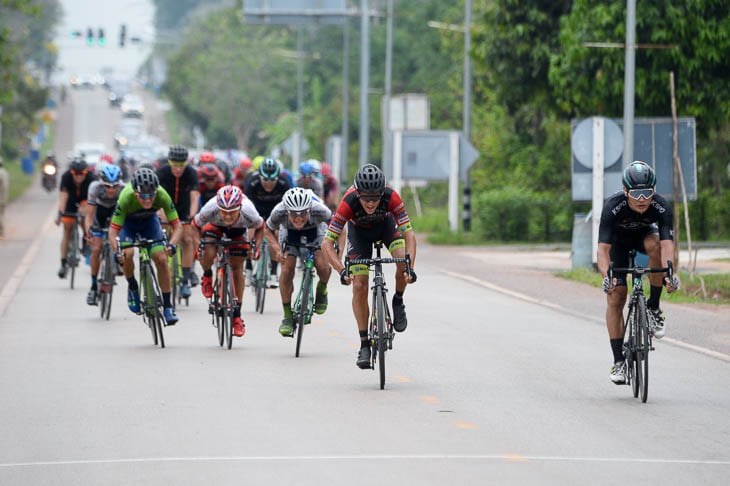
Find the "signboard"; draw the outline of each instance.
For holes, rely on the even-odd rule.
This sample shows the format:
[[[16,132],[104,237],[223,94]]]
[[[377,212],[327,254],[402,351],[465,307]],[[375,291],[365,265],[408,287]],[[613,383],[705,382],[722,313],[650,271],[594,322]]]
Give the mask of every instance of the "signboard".
[[[344,24],[348,17],[358,14],[356,9],[347,7],[347,0],[243,0],[243,15],[246,23],[257,24],[296,25],[313,24],[338,25]]]
[[[634,123],[634,155],[632,160],[643,160],[653,167],[657,175],[657,192],[666,198],[673,198],[673,151],[672,118],[635,118]],[[592,147],[591,131],[580,127],[586,120],[573,120],[572,125],[571,145],[572,149],[572,201],[592,201],[592,165],[585,160],[586,147]],[[678,150],[687,192],[688,200],[696,200],[697,194],[695,118],[690,117],[678,118]],[[604,139],[606,155],[604,174],[604,199],[622,188],[621,178],[623,170],[621,164],[613,160],[618,144],[623,152],[623,139],[617,140],[616,130],[606,129]],[[622,119],[611,120],[620,128],[624,125]]]

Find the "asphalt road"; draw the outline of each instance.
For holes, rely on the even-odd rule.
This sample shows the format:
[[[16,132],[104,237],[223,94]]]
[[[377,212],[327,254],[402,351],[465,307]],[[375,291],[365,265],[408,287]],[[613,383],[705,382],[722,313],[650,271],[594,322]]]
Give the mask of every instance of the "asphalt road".
[[[682,345],[675,334],[686,328],[674,316],[687,316],[696,323],[713,320],[687,306],[667,306],[672,341],[657,342],[651,357],[649,401],[642,405],[627,388],[609,383],[610,351],[602,319],[604,299],[595,289],[553,277],[540,252],[526,252],[517,266],[512,249],[494,258],[494,250],[419,246],[418,262],[419,281],[405,293],[410,325],[388,354],[386,390],[378,390],[377,373],[354,366],[357,336],[350,308],[349,289],[331,281],[329,310],[307,327],[301,358],[294,358],[294,340],[279,337],[280,306],[276,291],[269,291],[265,314],[254,314],[252,295],[245,295],[246,334],[229,351],[218,347],[204,300],[196,287],[189,307],[180,309],[180,323],[165,330],[167,349],[155,348],[140,318],[125,309],[123,280],[117,287],[111,321],[101,321],[96,308],[85,305],[89,267],[82,266],[77,290],[56,277],[60,232],[51,222],[55,197],[36,188],[9,211],[24,222],[0,246],[3,264],[0,326],[0,484],[56,485],[93,484],[466,484],[724,484],[730,475],[728,407],[730,403],[730,363],[723,349]],[[103,126],[112,114],[100,107],[93,126]],[[81,116],[80,108],[60,116]],[[720,327],[728,314],[714,316]],[[93,101],[74,98],[77,105]]]

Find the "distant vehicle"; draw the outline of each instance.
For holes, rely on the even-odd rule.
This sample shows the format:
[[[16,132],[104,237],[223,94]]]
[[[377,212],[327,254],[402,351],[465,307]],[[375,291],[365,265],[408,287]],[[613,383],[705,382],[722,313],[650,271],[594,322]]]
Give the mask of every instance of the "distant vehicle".
[[[76,89],[82,88],[85,89],[93,89],[96,85],[93,80],[91,76],[88,76],[76,74],[76,75],[71,76],[70,81],[72,87]]]
[[[157,149],[157,143],[151,140],[144,138],[128,142],[125,146],[119,148],[124,158],[135,160],[137,166],[143,163],[152,163],[158,158],[159,152]]]
[[[122,102],[124,96],[129,93],[130,89],[130,83],[125,80],[111,80],[107,82],[109,92],[108,95],[110,106],[120,106]]]
[[[123,116],[138,114],[140,116],[142,116],[144,112],[144,105],[142,99],[138,95],[132,94],[126,94],[123,98],[120,106]]]
[[[123,118],[114,137],[115,147],[120,150],[131,142],[135,141],[141,138],[145,135],[145,130],[144,123],[141,119],[135,118]]]
[[[77,143],[74,147],[72,156],[83,156],[89,166],[89,170],[93,172],[100,161],[103,154],[106,153],[106,148],[103,143],[85,142],[83,143]]]

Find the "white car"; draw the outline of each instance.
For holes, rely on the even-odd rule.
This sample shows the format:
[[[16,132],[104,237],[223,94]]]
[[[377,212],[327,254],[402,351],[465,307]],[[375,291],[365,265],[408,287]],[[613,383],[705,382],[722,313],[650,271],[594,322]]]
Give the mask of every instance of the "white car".
[[[141,117],[144,112],[144,105],[142,99],[138,95],[132,94],[126,94],[123,98],[120,106],[123,116],[137,116]]]
[[[77,143],[74,147],[73,156],[83,156],[89,166],[89,170],[93,172],[98,164],[100,163],[101,156],[106,153],[106,148],[103,143],[87,142],[82,143]]]

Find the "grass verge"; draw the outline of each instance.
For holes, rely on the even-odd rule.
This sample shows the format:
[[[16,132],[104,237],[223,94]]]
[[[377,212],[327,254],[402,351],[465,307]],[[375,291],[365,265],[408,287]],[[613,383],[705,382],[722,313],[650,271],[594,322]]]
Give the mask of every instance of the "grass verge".
[[[692,280],[687,272],[680,272],[681,289],[673,294],[662,293],[662,300],[677,303],[699,303],[722,304],[730,304],[730,273],[696,275]],[[598,272],[585,268],[556,273],[561,277],[591,285],[600,288],[602,284],[602,278]],[[644,279],[645,292],[648,292],[648,279]]]

